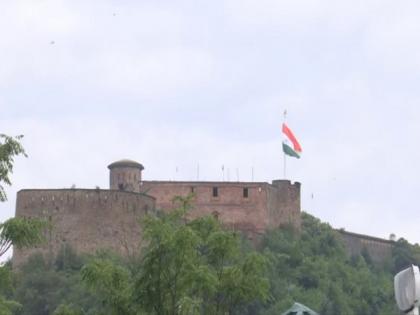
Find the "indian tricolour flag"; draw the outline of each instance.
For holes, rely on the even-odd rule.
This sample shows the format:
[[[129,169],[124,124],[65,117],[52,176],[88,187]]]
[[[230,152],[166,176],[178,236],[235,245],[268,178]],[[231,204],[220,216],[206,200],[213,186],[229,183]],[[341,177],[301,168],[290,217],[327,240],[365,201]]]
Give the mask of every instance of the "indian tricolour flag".
[[[284,135],[285,139],[283,141],[283,150],[285,154],[291,156],[291,157],[300,158],[302,151],[302,149],[299,143],[293,133],[285,123],[283,123],[282,127],[282,131]]]

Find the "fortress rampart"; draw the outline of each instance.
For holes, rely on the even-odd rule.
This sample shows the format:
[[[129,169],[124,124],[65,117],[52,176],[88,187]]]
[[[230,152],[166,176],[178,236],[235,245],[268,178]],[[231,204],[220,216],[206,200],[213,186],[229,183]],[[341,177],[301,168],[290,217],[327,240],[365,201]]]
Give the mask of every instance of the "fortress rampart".
[[[124,255],[135,253],[141,241],[141,228],[138,223],[139,219],[148,212],[158,210],[169,211],[174,208],[173,199],[177,196],[186,196],[192,193],[194,197],[193,208],[190,213],[191,218],[214,214],[227,227],[244,232],[252,240],[268,229],[290,224],[299,230],[300,226],[300,184],[284,180],[275,180],[271,184],[263,182],[213,182],[187,181],[183,182],[169,181],[144,181],[142,177],[143,165],[132,160],[120,160],[109,165],[110,175],[110,190],[90,189],[56,189],[22,190],[17,193],[16,216],[22,216],[44,218],[51,223],[52,229],[47,232],[47,242],[42,247],[29,250],[14,250],[13,263],[18,266],[36,251],[54,257],[64,244],[68,244],[78,252],[94,252],[99,249],[106,248]]]
[[[41,190],[22,190],[17,193],[16,216],[25,217],[34,217],[43,218],[51,223],[52,228],[47,230],[46,243],[39,248],[19,250],[15,248],[13,256],[13,265],[20,265],[30,255],[35,252],[40,252],[46,255],[55,256],[64,244],[68,244],[78,252],[87,252],[92,253],[99,249],[106,248],[125,255],[129,255],[137,251],[141,238],[141,233],[138,222],[143,215],[154,210],[155,199],[153,197],[138,193],[123,191],[92,189],[45,189]]]
[[[342,230],[337,230],[343,241],[346,250],[349,256],[354,256],[361,255],[365,249],[373,261],[373,262],[379,264],[390,258],[392,254],[392,249],[396,242],[366,235],[349,232]]]
[[[291,225],[298,229],[300,228],[300,183],[292,184],[286,181],[275,181],[273,185],[262,182],[184,182],[162,181],[142,181],[140,190],[156,198],[156,208],[167,211],[173,208],[172,200],[176,196],[186,196],[194,193],[193,209],[190,215],[194,218],[211,214],[217,216],[223,224],[231,228],[240,230],[247,233],[251,238],[253,234],[262,234],[266,229],[286,225]]]
[[[109,165],[110,175],[110,190],[92,189],[32,189],[18,191],[15,216],[43,218],[51,223],[52,228],[47,231],[47,242],[39,248],[21,250],[15,249],[12,263],[19,265],[26,260],[28,256],[35,252],[40,252],[53,258],[64,244],[68,244],[78,252],[94,252],[100,249],[109,249],[126,256],[137,252],[143,235],[138,220],[146,214],[158,210],[169,211],[174,208],[173,200],[175,196],[186,196],[193,193],[193,207],[189,217],[194,218],[206,215],[215,215],[227,227],[244,232],[252,241],[265,231],[285,225],[290,225],[299,231],[301,224],[300,195],[300,183],[292,183],[287,180],[275,180],[271,183],[261,182],[215,182],[193,181],[145,181],[142,177],[143,165],[132,160],[120,160]],[[375,263],[382,261],[391,255],[393,242],[363,235],[339,230],[340,234],[348,253],[352,255],[360,255],[365,247]]]

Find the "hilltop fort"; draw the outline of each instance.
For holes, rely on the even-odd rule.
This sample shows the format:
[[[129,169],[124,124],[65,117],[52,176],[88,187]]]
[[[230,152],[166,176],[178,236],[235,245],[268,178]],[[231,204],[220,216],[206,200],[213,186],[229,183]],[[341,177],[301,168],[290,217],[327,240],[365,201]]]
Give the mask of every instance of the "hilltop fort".
[[[143,181],[142,173],[144,169],[143,164],[130,160],[120,160],[109,165],[110,179],[110,189],[24,189],[17,192],[16,216],[36,217],[45,219],[51,223],[51,227],[47,232],[47,241],[42,247],[33,249],[15,249],[13,257],[13,265],[21,265],[33,252],[40,252],[53,258],[63,246],[68,244],[78,252],[93,252],[102,248],[110,249],[123,255],[132,255],[138,251],[142,237],[138,221],[144,215],[158,210],[169,211],[173,208],[173,200],[175,196],[194,195],[193,209],[190,214],[192,218],[207,215],[214,215],[227,227],[244,233],[249,239],[254,240],[269,229],[287,225],[299,230],[301,209],[300,202],[300,183],[286,180],[274,180],[270,183],[264,182],[228,182],[184,181]],[[365,247],[375,261],[380,261],[391,254],[392,242],[385,240],[348,232],[340,231],[349,254],[359,254]]]

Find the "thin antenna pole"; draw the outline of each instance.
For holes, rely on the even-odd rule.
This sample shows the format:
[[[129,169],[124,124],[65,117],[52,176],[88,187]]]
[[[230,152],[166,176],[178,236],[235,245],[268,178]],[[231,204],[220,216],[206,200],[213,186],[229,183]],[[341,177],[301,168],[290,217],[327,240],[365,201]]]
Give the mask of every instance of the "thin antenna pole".
[[[223,176],[222,174],[223,178],[223,183],[225,180],[225,169],[223,164],[222,167],[222,172]]]
[[[286,179],[286,155],[284,152],[284,179]]]
[[[286,179],[286,154],[287,153],[283,152],[284,158],[284,179]],[[284,123],[286,123],[287,113],[287,109],[285,109],[284,112]]]

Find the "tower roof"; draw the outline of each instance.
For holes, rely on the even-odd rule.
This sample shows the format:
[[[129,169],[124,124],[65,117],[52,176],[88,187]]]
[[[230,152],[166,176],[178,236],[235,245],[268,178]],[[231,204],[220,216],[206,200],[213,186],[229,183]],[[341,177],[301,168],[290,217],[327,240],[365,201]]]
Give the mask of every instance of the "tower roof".
[[[121,159],[123,160],[116,161],[107,166],[109,167],[107,168],[112,169],[118,167],[129,167],[138,168],[141,170],[145,169],[144,168],[143,165],[133,160],[125,159]]]

